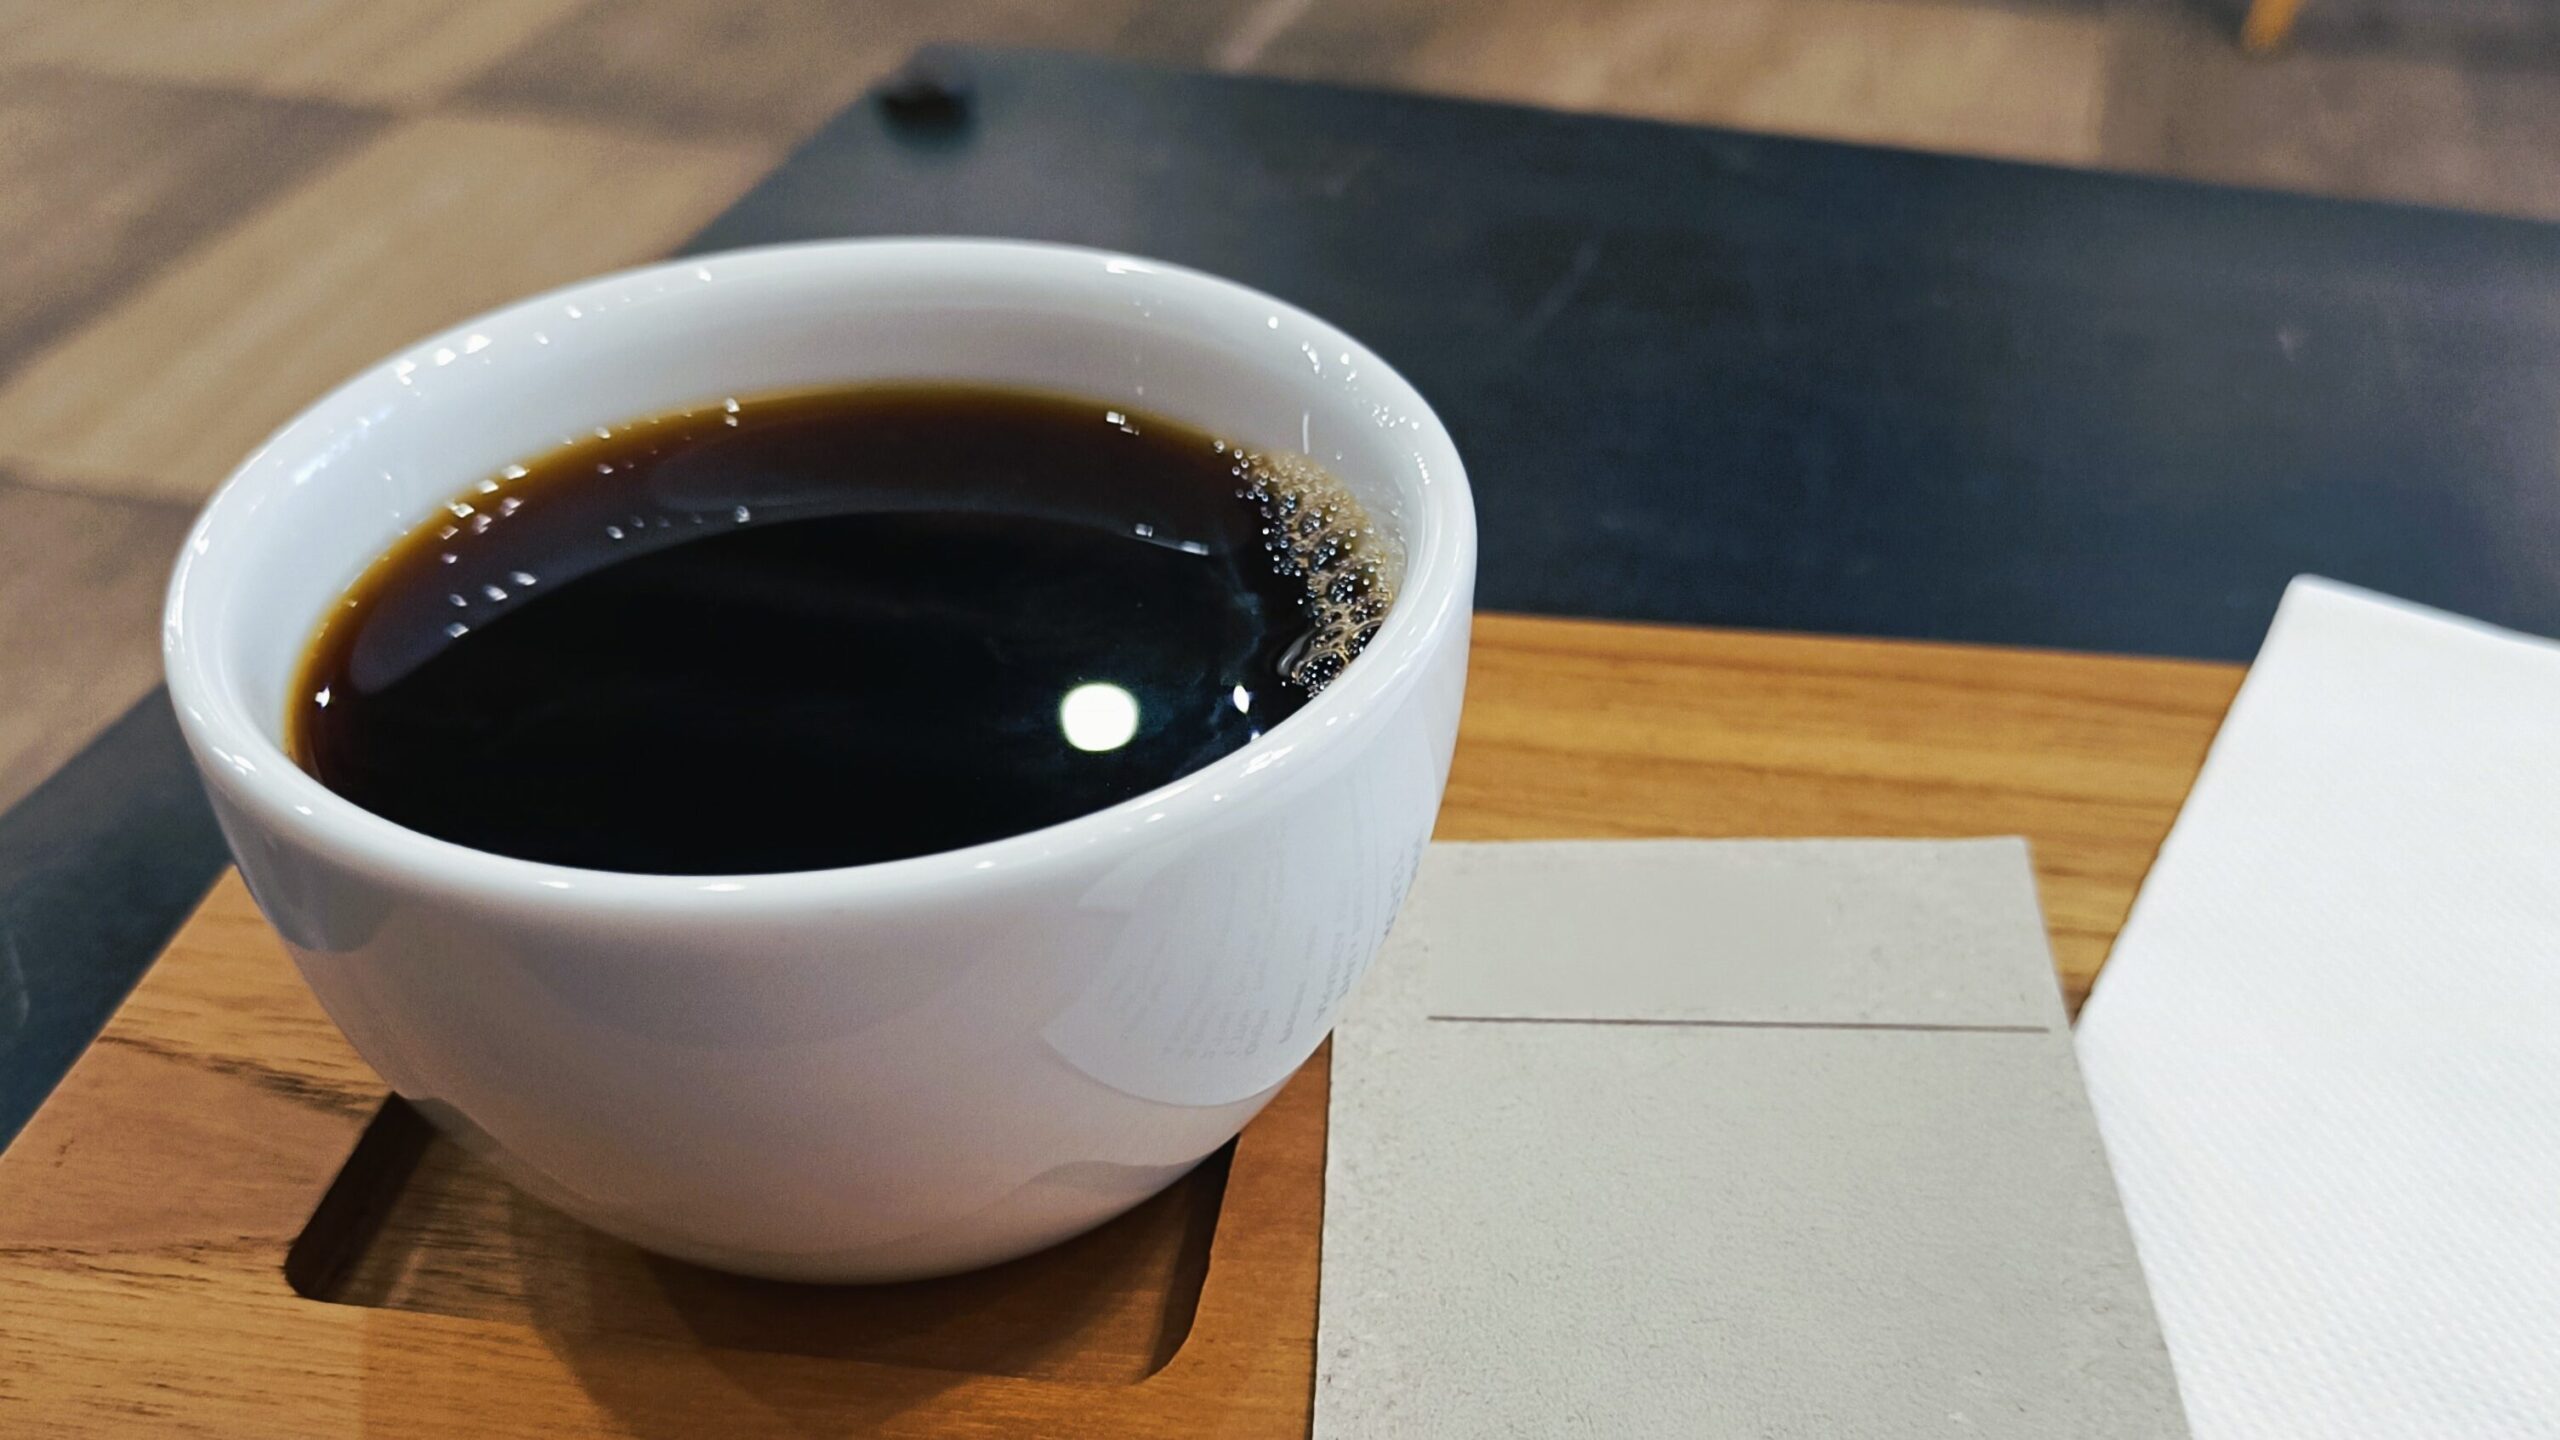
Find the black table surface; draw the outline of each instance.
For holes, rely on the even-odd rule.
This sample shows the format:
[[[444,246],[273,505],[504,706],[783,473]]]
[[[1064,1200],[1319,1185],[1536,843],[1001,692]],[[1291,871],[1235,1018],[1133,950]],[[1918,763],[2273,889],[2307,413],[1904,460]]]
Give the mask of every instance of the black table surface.
[[[697,240],[693,249],[865,234],[987,234],[1079,242],[1190,264],[1269,290],[1359,333],[1433,399],[1467,459],[1482,522],[1480,603],[1491,609],[2241,659],[2251,654],[2287,578],[2314,571],[2529,630],[2560,633],[2560,228],[2534,223],[999,50],[933,49],[894,86],[849,108]],[[0,822],[0,1141],[12,1134],[124,995],[224,859],[157,695]]]

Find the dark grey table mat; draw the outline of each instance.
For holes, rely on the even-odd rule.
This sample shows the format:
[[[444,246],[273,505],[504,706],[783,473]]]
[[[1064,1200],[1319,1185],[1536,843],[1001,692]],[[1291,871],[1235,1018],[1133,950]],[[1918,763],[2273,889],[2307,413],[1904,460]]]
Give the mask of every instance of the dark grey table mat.
[[[1479,602],[1490,609],[2235,659],[2250,656],[2288,579],[2311,571],[2539,633],[2560,632],[2560,225],[1285,82],[1219,77],[1032,52],[952,49],[925,58],[956,90],[951,103],[856,104],[699,238],[700,248],[883,233],[980,233],[1088,243],[1194,265],[1264,288],[1340,323],[1406,373],[1448,421],[1468,466],[1483,524]]]

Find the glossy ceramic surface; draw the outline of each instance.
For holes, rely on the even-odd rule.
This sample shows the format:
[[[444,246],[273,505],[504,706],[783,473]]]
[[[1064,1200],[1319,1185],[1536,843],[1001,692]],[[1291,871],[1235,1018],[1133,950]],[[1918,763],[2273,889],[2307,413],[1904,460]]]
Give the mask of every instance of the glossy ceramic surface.
[[[1136,1204],[1231,1136],[1319,1043],[1392,919],[1430,831],[1454,741],[1464,678],[1476,538],[1464,472],[1443,428],[1407,383],[1348,335],[1267,296],[1180,268],[1086,250],[999,242],[920,240],[828,243],[736,252],[605,277],[492,313],[418,345],[321,400],[246,461],[209,503],[180,556],[165,617],[166,664],[182,727],[244,876],[326,1008],[388,1082],[543,1198],[639,1244],[728,1269],[807,1279],[896,1279],[988,1264],[1064,1238]],[[1065,824],[958,851],[861,868],[786,875],[663,878],[546,867],[433,841],[352,807],[293,766],[277,746],[292,669],[318,616],[381,549],[483,475],[589,427],[730,393],[891,376],[1042,386],[1167,414],[1254,447],[1305,450],[1357,490],[1407,557],[1398,606],[1365,655],[1308,707],[1246,748],[1159,790]]]

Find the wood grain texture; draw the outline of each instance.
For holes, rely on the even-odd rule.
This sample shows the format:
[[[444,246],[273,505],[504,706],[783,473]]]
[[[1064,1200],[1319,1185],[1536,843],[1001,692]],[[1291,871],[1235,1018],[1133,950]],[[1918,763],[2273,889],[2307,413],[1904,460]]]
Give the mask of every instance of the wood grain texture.
[[[1603,0],[1567,6],[1537,1],[1321,0],[1253,56],[1252,69],[1317,78],[1349,77],[1462,95],[1785,133],[2067,163],[2095,160],[2111,29],[2105,14],[1930,0]]]
[[[726,0],[602,0],[543,34],[477,79],[467,91],[475,103],[692,137],[726,135],[788,141],[807,133],[926,42],[955,40],[1107,48],[1144,16],[1164,23],[1139,30],[1143,36],[1173,23],[1151,0],[968,0],[847,4],[831,0],[768,0],[745,6]]]
[[[46,70],[0,70],[0,376],[237,216],[295,183],[378,128],[379,118],[361,110]]]
[[[396,1130],[394,1144],[343,1171],[332,1192],[381,1218],[324,1236],[306,1229],[287,1269],[302,1294],[336,1303],[510,1322],[558,1334],[816,1357],[1086,1384],[1130,1384],[1149,1378],[1178,1350],[1190,1329],[1229,1166],[1223,1153],[1113,1223],[1027,1258],[970,1274],[879,1289],[782,1283],[728,1275],[647,1254],[535,1202],[463,1148],[426,1135],[426,1121],[394,1117],[375,1122],[368,1137]]]
[[[2105,84],[2101,161],[2107,165],[2220,182],[2383,200],[2399,200],[2547,219],[2560,218],[2560,65],[2487,65],[2443,53],[2444,44],[2337,50],[2296,43],[2276,58],[2251,57],[2235,46],[2228,23],[2189,6],[2132,9],[2116,19],[2117,37]],[[2516,33],[2516,50],[2551,49],[2553,38]],[[2544,8],[2541,26],[2560,26],[2560,11]],[[2425,19],[2413,6],[2404,21],[2414,26]]]
[[[520,46],[529,36],[573,10],[580,0],[180,0],[0,0],[0,55],[106,73],[287,95],[318,96],[372,104],[407,105],[432,100]]]
[[[160,675],[158,616],[163,586],[190,517],[184,510],[40,492],[13,485],[0,474],[0,809],[17,802],[154,684]]]
[[[0,456],[82,490],[185,503],[198,503],[239,459],[312,398],[393,349],[484,308],[602,270],[662,256],[750,185],[774,159],[757,145],[693,145],[544,122],[432,116],[398,126],[231,230],[19,370],[0,390]]]
[[[1494,617],[1480,621],[1462,737],[1439,827],[1442,838],[1497,839],[1579,836],[1966,836],[2019,833],[2033,844],[2042,900],[2068,1002],[2075,1014],[2190,783],[2242,673],[2235,665],[1992,648]]]
[[[1187,1339],[1151,1376],[1132,1361],[1161,1323],[1086,1332],[1083,1318],[1181,1286],[1161,1259],[1186,1207],[1163,1203],[1133,1219],[1139,1232],[951,1291],[880,1289],[767,1303],[685,1268],[638,1260],[515,1198],[468,1164],[429,1153],[371,1256],[342,1268],[341,1304],[305,1298],[286,1282],[284,1260],[382,1097],[376,1082],[316,1008],[234,879],[224,881],[0,1166],[0,1433],[268,1436],[885,1435],[1299,1436],[1308,1425],[1321,1206],[1325,1065],[1311,1064],[1237,1144]],[[1480,618],[1471,693],[1440,833],[1452,839],[1584,835],[2029,834],[2069,987],[2083,992],[2239,678],[2235,666],[1489,617]]]

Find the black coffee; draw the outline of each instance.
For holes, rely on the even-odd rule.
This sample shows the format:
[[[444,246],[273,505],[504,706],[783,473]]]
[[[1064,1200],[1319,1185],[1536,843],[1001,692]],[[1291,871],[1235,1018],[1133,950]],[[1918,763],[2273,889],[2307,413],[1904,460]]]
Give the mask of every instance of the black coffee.
[[[1159,786],[1243,746],[1297,710],[1367,643],[1390,604],[1391,566],[1358,505],[1310,461],[1246,454],[1197,430],[1097,403],[977,387],[900,386],[742,398],[598,430],[481,482],[374,564],[321,626],[301,667],[287,724],[294,758],[337,793],[404,826],[484,851],[587,868],[671,874],[781,873],[944,851],[1057,823]]]

